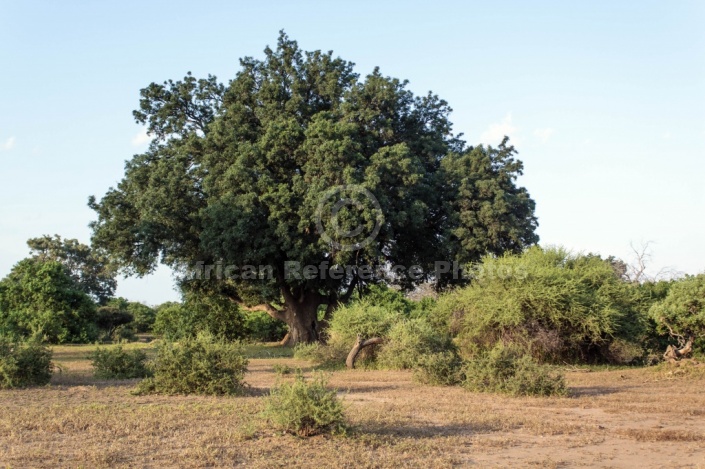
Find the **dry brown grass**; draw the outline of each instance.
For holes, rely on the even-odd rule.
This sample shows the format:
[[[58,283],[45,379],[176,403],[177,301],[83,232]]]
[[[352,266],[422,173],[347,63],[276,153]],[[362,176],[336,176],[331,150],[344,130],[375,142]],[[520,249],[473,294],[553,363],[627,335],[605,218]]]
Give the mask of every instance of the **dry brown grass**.
[[[135,381],[94,381],[87,355],[91,347],[57,347],[54,358],[63,368],[48,387],[0,392],[0,467],[229,467],[243,465],[250,467],[455,467],[475,464],[481,467],[705,467],[705,394],[701,374],[677,374],[675,379],[666,368],[567,373],[572,398],[519,398],[469,393],[459,388],[429,387],[414,383],[409,372],[363,371],[334,371],[331,381],[345,400],[351,430],[347,436],[319,436],[305,440],[271,430],[261,416],[265,396],[277,380],[293,379],[273,372],[276,363],[311,371],[310,364],[286,357],[290,352],[274,348],[250,348],[252,356],[279,358],[253,358],[246,379],[252,388],[249,397],[131,396]]]

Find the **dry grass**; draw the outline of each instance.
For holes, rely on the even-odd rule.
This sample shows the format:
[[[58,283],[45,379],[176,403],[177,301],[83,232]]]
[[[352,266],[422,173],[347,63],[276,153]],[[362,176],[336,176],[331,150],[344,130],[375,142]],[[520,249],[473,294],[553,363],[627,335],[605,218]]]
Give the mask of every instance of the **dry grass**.
[[[87,355],[92,347],[56,347],[55,358],[62,370],[48,387],[0,392],[0,467],[229,467],[243,465],[250,467],[453,467],[476,464],[481,467],[705,467],[704,381],[699,373],[668,375],[668,368],[567,373],[572,398],[517,398],[469,393],[459,388],[427,387],[412,382],[410,373],[377,371],[335,371],[330,383],[341,391],[352,429],[347,436],[324,436],[302,439],[272,431],[262,417],[263,397],[276,382],[293,378],[274,373],[276,363],[311,371],[309,363],[293,360],[289,349],[255,346],[247,348],[253,358],[246,379],[252,388],[249,397],[135,396],[129,394],[136,381],[94,381]],[[148,343],[133,347],[152,347]]]

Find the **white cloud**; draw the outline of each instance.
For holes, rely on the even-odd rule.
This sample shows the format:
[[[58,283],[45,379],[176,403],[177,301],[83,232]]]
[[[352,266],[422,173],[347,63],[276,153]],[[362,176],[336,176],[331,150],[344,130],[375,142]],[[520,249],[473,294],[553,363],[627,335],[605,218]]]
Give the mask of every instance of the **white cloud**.
[[[666,139],[670,139],[672,136],[671,132],[669,131],[666,132],[662,134],[662,138]]]
[[[11,150],[14,146],[16,141],[15,137],[9,137],[2,146],[1,148],[6,151],[7,151]]]
[[[547,143],[551,136],[555,133],[555,129],[547,127],[548,128],[541,128],[537,129],[534,131],[534,135],[542,142],[540,143]]]
[[[131,142],[133,146],[142,146],[150,142],[153,139],[146,133],[148,132],[144,129],[134,136]]]
[[[495,145],[500,143],[505,135],[510,137],[513,141],[512,143],[516,144],[516,132],[517,128],[512,124],[512,114],[510,111],[501,122],[492,124],[481,134],[480,139],[481,142],[486,144]]]

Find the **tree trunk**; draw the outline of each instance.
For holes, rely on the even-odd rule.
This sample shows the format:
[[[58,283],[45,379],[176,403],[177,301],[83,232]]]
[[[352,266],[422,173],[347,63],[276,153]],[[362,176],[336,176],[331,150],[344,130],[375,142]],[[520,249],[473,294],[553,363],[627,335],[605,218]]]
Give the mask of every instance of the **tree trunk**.
[[[688,355],[692,352],[694,337],[690,336],[683,346],[680,348],[670,345],[667,348],[666,352],[664,353],[664,357],[667,361],[671,362],[675,362]]]
[[[357,335],[357,340],[353,347],[349,353],[346,360],[346,364],[347,368],[352,369],[354,368],[356,358],[360,351],[364,348],[371,345],[375,345],[383,343],[384,339],[377,337],[363,340],[361,336]]]
[[[321,304],[320,297],[315,295],[305,295],[301,300],[285,301],[284,320],[289,328],[289,332],[282,342],[283,345],[288,345],[292,346],[301,343],[312,343],[320,340],[320,325],[318,319],[318,309]]]

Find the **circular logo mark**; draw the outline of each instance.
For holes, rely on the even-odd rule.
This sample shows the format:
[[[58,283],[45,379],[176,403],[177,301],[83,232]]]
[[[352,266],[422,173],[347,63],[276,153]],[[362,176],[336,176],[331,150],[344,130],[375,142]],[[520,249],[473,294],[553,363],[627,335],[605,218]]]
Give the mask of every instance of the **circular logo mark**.
[[[335,249],[345,251],[353,251],[358,250],[368,245],[376,238],[385,220],[378,200],[369,190],[359,185],[339,185],[325,191],[320,198],[315,215],[317,229],[324,240],[332,245]],[[364,238],[365,233],[370,233]]]

